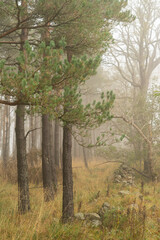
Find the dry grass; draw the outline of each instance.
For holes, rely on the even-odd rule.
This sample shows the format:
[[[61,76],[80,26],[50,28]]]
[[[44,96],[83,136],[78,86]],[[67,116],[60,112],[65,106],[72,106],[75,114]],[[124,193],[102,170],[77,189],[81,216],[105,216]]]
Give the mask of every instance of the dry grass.
[[[54,217],[60,219],[61,215],[62,195],[62,183],[60,178],[57,194],[54,201],[46,204],[43,200],[43,192],[42,188],[37,188],[37,185],[30,184],[31,210],[28,214],[20,216],[17,212],[17,185],[9,183],[5,180],[0,179],[0,239],[5,240],[44,240],[46,239],[63,240],[130,240],[128,233],[129,229],[125,229],[113,228],[109,230],[106,228],[92,228],[88,226],[84,226],[82,223],[76,222],[70,225],[64,225],[58,224],[53,221]],[[109,164],[96,166],[97,162],[90,163],[91,172],[84,168],[83,163],[84,162],[74,161],[73,171],[74,179],[74,191],[75,213],[80,209],[81,212],[97,212],[105,201],[109,202],[111,206],[113,206],[117,209],[120,207],[127,211],[129,205],[136,202],[141,209],[145,204],[147,211],[147,215],[145,239],[148,240],[156,240],[160,239],[160,227],[158,224],[158,218],[160,218],[160,214],[159,210],[153,211],[149,210],[154,204],[159,208],[160,200],[160,183],[154,187],[151,183],[149,186],[145,186],[144,194],[144,198],[143,202],[139,197],[140,191],[140,186],[134,187],[129,187],[125,188],[131,192],[130,196],[122,197],[118,195],[118,190],[125,189],[121,185],[117,185],[110,183],[110,189],[109,196],[106,196],[108,181],[111,182],[111,176],[114,170],[117,166],[114,164]],[[137,238],[133,240],[141,240]]]

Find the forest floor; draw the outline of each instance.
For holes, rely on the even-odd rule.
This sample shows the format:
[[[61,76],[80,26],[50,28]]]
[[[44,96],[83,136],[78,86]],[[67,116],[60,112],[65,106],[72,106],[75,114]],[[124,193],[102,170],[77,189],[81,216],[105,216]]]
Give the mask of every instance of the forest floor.
[[[60,179],[57,193],[53,202],[45,203],[43,200],[43,191],[41,185],[30,184],[31,211],[24,215],[20,216],[17,211],[17,185],[0,179],[0,239],[3,240],[143,240],[160,240],[160,183],[156,183],[145,184],[143,195],[141,192],[140,182],[133,186],[127,186],[125,187],[120,184],[112,183],[111,179],[114,171],[117,166],[114,164],[108,164],[97,166],[95,162],[90,165],[90,171],[84,168],[82,164],[74,163],[73,173],[74,177],[74,195],[75,213],[79,212],[86,213],[98,213],[103,203],[108,202],[112,208],[104,217],[103,225],[98,227],[93,227],[81,221],[76,220],[70,224],[63,225],[57,220],[61,218],[62,202],[62,184]],[[121,196],[117,193],[122,190],[131,192],[125,196]],[[132,204],[137,207],[133,211],[129,209]],[[110,189],[107,195],[108,184]]]

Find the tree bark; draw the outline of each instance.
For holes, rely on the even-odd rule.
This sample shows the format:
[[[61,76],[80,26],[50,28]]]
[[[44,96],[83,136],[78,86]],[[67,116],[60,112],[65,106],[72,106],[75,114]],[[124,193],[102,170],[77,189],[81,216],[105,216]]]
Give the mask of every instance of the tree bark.
[[[63,197],[62,216],[62,222],[65,223],[71,219],[74,215],[74,211],[73,194],[73,185],[72,166],[72,136],[68,126],[64,126],[63,129]]]
[[[149,145],[149,142],[148,144],[144,143],[144,172],[147,176],[148,175],[151,180],[154,180],[153,164],[153,160],[152,145],[152,141]]]
[[[7,163],[9,159],[9,147],[10,131],[10,120],[9,122],[10,115],[10,111],[9,113],[10,107],[8,106],[4,106],[5,110],[5,126],[4,131],[5,129],[4,135],[5,133],[5,140],[3,144],[3,166],[5,170],[7,167]]]
[[[89,169],[86,155],[86,150],[83,146],[83,155],[84,163],[86,168]]]
[[[54,198],[55,193],[57,185],[57,179],[55,163],[55,158],[53,154],[53,130],[51,121],[49,118],[49,114],[43,114],[42,117],[42,170],[43,178],[44,196],[44,200],[47,201],[53,200]],[[45,41],[46,45],[49,45],[50,39],[50,32],[48,26],[45,30],[44,35],[42,35],[43,40]],[[49,9],[49,5],[46,5],[46,9],[48,7]]]
[[[72,137],[71,130],[72,128],[70,124],[70,127],[66,121],[65,125],[66,124],[63,128],[63,154],[62,158],[63,166],[63,194],[62,213],[62,222],[65,223],[71,220],[73,220],[72,219],[74,215],[74,211],[73,192],[73,184],[72,165]],[[71,53],[68,49],[67,54],[68,63],[69,62],[71,62],[72,58],[72,51]],[[64,109],[64,112],[67,112],[67,109]],[[69,107],[72,108],[72,106]]]
[[[54,137],[54,141],[55,149],[54,147],[55,160],[55,164],[57,169],[59,169],[60,163],[60,134],[59,123],[57,119],[55,121],[55,128]]]
[[[16,117],[16,134],[17,154],[17,161],[18,181],[18,209],[20,213],[25,213],[30,210],[29,190],[28,177],[28,168],[26,156],[26,144],[25,133],[24,124],[25,110],[24,106],[19,105],[17,106]]]
[[[57,190],[57,170],[55,162],[55,158],[54,143],[54,136],[53,125],[53,121],[49,119],[50,136],[49,139],[49,148],[51,161],[51,165],[52,173],[51,171],[52,177],[52,183],[54,186],[55,193]]]
[[[26,156],[26,147],[25,126],[24,127],[25,120],[25,106],[23,105],[19,105],[17,106],[16,117],[16,134],[17,154],[17,162],[18,182],[18,209],[20,213],[25,213],[30,210],[29,190],[28,175],[28,168]],[[24,48],[24,44],[25,42],[28,38],[28,30],[24,28],[25,29],[22,29],[20,38],[22,43],[20,51],[24,52],[23,53],[26,58],[26,53]],[[26,0],[22,0],[22,19],[26,17],[27,11],[27,4]],[[19,71],[23,71],[20,66],[19,67]]]
[[[42,116],[42,169],[43,183],[44,195],[44,199],[45,201],[49,201],[54,199],[54,195],[55,191],[54,186],[52,173],[53,165],[51,158],[51,154],[50,135],[50,130],[51,132],[49,121],[49,115],[45,114],[43,115]]]

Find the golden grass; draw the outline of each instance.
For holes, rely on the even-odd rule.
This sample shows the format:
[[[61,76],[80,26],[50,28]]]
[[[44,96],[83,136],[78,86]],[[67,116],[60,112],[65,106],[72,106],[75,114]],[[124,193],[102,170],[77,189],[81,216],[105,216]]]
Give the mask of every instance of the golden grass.
[[[43,189],[31,184],[30,187],[31,211],[24,215],[20,216],[17,211],[17,185],[8,183],[8,182],[1,179],[0,190],[0,240],[43,240],[47,239],[62,240],[84,240],[131,240],[126,237],[123,232],[117,232],[114,228],[110,232],[105,228],[92,228],[84,225],[78,222],[73,223],[70,225],[64,225],[58,224],[53,221],[54,217],[60,219],[62,207],[62,183],[60,180],[58,187],[58,191],[53,202],[45,203],[43,200]],[[75,213],[77,212],[80,205],[81,205],[80,211],[85,213],[88,212],[97,212],[105,201],[109,202],[111,206],[118,207],[120,206],[127,209],[129,205],[135,202],[140,206],[140,204],[146,205],[148,218],[146,228],[146,240],[160,239],[160,228],[158,225],[158,218],[160,218],[160,214],[159,210],[154,213],[148,209],[155,204],[158,208],[160,203],[160,184],[157,184],[154,192],[154,185],[145,186],[146,196],[144,193],[144,202],[142,203],[139,197],[140,191],[140,187],[129,187],[125,188],[131,192],[129,196],[122,197],[117,194],[119,190],[124,189],[121,185],[117,185],[110,183],[110,195],[106,196],[107,187],[109,182],[111,182],[111,177],[113,172],[118,165],[114,164],[107,164],[96,166],[97,162],[89,163],[91,172],[84,168],[83,162],[78,161],[74,161],[73,167],[74,183],[74,193]],[[100,190],[99,197],[96,196]]]

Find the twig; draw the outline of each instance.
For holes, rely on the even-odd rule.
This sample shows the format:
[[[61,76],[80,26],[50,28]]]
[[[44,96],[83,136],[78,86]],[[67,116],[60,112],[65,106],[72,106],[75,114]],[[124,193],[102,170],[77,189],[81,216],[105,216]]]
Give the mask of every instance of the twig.
[[[32,129],[27,132],[25,136],[25,140],[26,139],[30,132],[40,129],[41,129],[41,127],[39,128]]]

